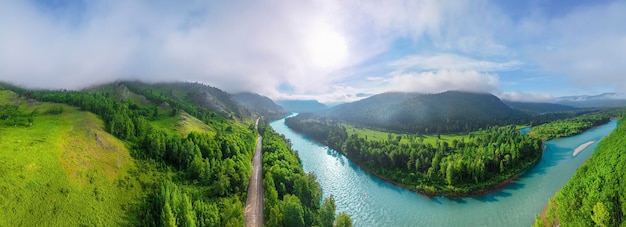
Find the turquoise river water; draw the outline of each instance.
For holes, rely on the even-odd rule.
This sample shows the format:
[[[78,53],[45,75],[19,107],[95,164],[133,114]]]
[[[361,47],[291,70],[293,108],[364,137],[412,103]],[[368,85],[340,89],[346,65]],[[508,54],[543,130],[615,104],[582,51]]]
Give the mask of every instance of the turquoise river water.
[[[575,136],[547,141],[543,157],[537,165],[522,175],[518,180],[502,190],[484,196],[455,199],[440,197],[431,198],[394,186],[371,175],[357,167],[343,155],[290,130],[281,119],[271,123],[271,127],[291,141],[294,149],[298,151],[305,171],[315,173],[323,190],[324,198],[334,194],[338,211],[343,211],[352,216],[354,226],[504,226],[508,227],[532,225],[535,215],[539,213],[547,202],[568,180],[579,166],[592,155],[600,140],[614,130],[617,124],[615,120]],[[597,141],[574,157],[573,152],[577,147],[589,141]]]

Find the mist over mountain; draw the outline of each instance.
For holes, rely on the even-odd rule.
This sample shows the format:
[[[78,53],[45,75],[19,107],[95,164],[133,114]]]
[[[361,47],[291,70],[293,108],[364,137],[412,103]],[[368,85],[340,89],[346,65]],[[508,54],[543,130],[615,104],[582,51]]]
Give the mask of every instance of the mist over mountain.
[[[594,95],[568,96],[560,97],[556,99],[556,103],[564,105],[567,105],[582,108],[605,107],[621,107],[626,106],[626,97],[623,95],[615,93],[602,93],[604,94]]]

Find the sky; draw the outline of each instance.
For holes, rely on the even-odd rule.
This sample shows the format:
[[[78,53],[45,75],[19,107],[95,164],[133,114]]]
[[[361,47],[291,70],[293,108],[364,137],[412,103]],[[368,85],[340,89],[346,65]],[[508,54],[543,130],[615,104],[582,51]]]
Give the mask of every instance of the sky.
[[[4,0],[0,2],[0,80],[31,88],[77,89],[118,80],[140,80],[148,82],[184,81],[204,83],[232,93],[247,91],[254,92],[276,99],[315,99],[325,103],[349,102],[387,91],[433,93],[454,90],[492,93],[504,99],[518,101],[550,101],[559,96],[592,95],[608,92],[622,93],[626,88],[626,0],[530,0],[521,1],[449,0],[340,0],[285,1],[281,0],[177,1],[147,0],[112,1],[104,0]]]

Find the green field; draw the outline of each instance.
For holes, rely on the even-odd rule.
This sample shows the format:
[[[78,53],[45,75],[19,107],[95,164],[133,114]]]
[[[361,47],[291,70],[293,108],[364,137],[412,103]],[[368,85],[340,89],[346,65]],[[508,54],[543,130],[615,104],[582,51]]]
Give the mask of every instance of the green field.
[[[400,139],[400,144],[409,144],[411,139],[420,140],[431,145],[435,145],[438,141],[451,143],[454,140],[462,141],[461,140],[469,141],[470,137],[470,133],[456,134],[427,135],[394,133],[379,131],[374,130],[365,128],[360,128],[347,124],[342,124],[346,129],[349,136],[356,134],[360,137],[365,138],[371,141],[386,141],[390,139],[395,140]],[[476,132],[471,132],[475,136],[483,134],[485,133],[481,131]]]
[[[41,103],[18,98],[16,94],[8,91],[0,91],[0,104],[17,104],[21,113],[30,113],[36,109],[39,114],[35,115],[31,126],[25,125],[12,126],[0,125],[0,211],[0,226],[102,226],[131,225],[135,224],[135,215],[131,214],[143,192],[136,176],[138,171],[137,163],[130,157],[129,151],[123,142],[104,131],[103,122],[95,115],[63,104]],[[60,114],[44,114],[47,109],[61,106],[65,110]]]

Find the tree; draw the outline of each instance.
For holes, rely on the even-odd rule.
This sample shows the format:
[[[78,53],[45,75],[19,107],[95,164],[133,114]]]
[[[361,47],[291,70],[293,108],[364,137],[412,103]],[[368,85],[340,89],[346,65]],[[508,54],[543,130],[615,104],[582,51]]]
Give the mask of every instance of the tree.
[[[452,162],[448,162],[448,165],[446,171],[446,179],[448,184],[451,185],[454,183],[454,168]]]
[[[296,196],[290,194],[286,194],[284,198],[284,216],[285,226],[296,227],[300,226],[304,226],[304,210],[302,205],[300,201]]]
[[[170,205],[169,202],[166,202],[164,207],[163,208],[161,216],[162,220],[161,221],[162,226],[172,227],[176,227],[177,226],[176,221],[176,219],[173,213]]]
[[[352,221],[349,215],[343,212],[342,212],[337,216],[337,220],[336,225],[338,227],[352,227]]]
[[[319,209],[320,215],[319,213],[321,224],[321,226],[328,227],[326,226],[332,227],[335,220],[335,215],[336,207],[334,197],[331,195],[329,198],[325,199],[323,204],[320,210]]]
[[[597,226],[605,227],[610,225],[610,219],[611,221],[610,213],[608,212],[606,207],[603,202],[597,202],[593,208],[593,212],[591,216],[592,220],[594,221]]]
[[[180,208],[182,217],[181,218],[182,222],[181,225],[187,227],[195,227],[196,225],[195,220],[196,222],[196,215],[194,210],[193,210],[191,201],[187,194],[183,194],[182,199],[181,206]]]

